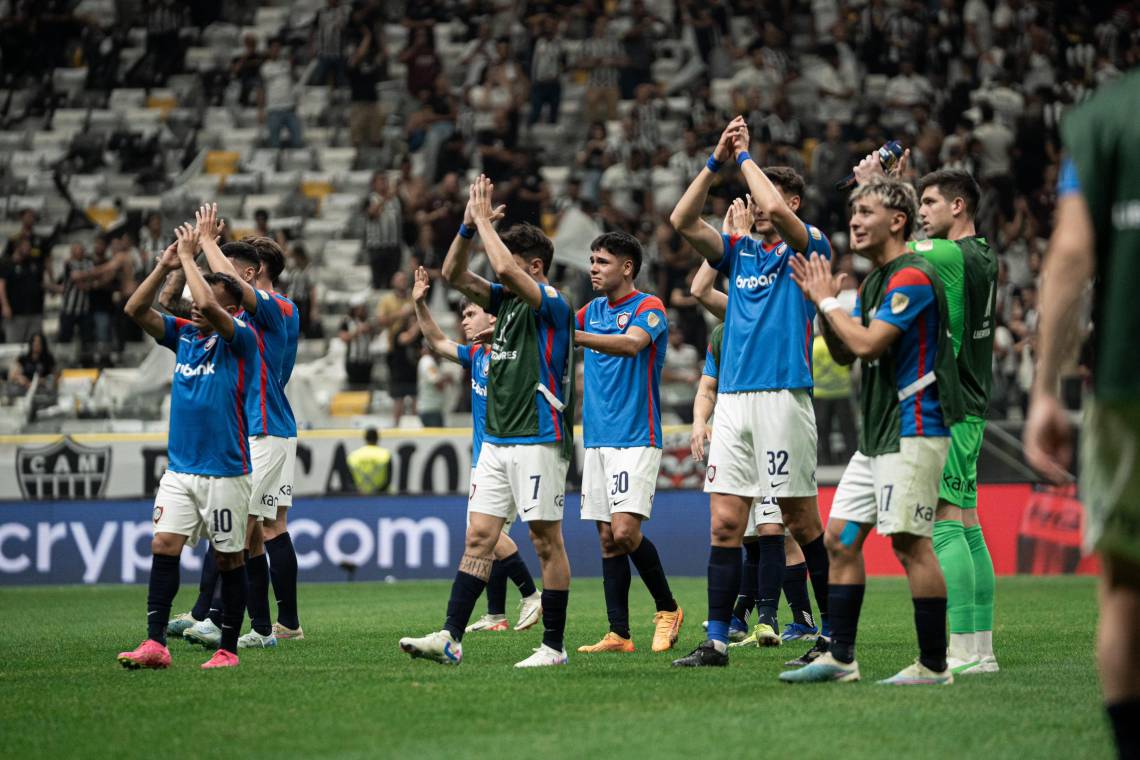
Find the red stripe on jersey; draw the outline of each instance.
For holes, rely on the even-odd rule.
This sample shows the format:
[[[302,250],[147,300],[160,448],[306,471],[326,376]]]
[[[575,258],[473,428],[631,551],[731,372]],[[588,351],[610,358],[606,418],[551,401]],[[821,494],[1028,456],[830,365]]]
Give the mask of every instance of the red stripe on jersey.
[[[654,342],[649,343],[649,359],[647,369],[647,392],[648,404],[649,446],[656,446],[654,416],[653,374],[655,365],[656,351],[656,346]]]
[[[554,326],[548,326],[546,332],[546,339],[545,360],[548,373],[548,387],[553,394],[555,390],[554,377],[551,363],[554,333]],[[557,410],[547,402],[551,412],[556,441],[562,441],[562,435],[559,424]]]
[[[929,277],[922,271],[912,266],[900,270],[893,275],[889,281],[887,287],[888,291],[896,287],[911,286],[929,286],[932,284]]]
[[[916,327],[919,332],[918,363],[917,378],[921,378],[925,374],[926,354],[926,333],[925,318],[924,314],[920,314],[916,321]],[[914,401],[915,409],[915,415],[916,435],[923,436],[923,430],[922,409],[921,404],[923,393],[921,389],[915,395]]]
[[[260,331],[254,330],[258,345],[260,360],[260,405],[262,425],[262,434],[267,436],[266,396],[267,374],[267,369],[265,359],[265,348],[263,336]]]
[[[728,236],[729,249],[733,248],[741,238],[741,236],[733,235]]]
[[[279,294],[275,293],[272,295],[279,305],[282,311],[286,317],[292,317],[294,312],[294,305]]]
[[[239,447],[242,455],[243,474],[247,474],[250,469],[247,448],[247,433],[244,412],[244,388],[245,362],[243,358],[238,357],[237,362],[238,366],[236,396],[236,407],[238,426]]]
[[[654,296],[649,296],[642,301],[637,307],[634,316],[637,316],[647,311],[654,310],[659,310],[664,314],[666,312],[664,305],[658,297]]]
[[[588,307],[584,306],[578,310],[577,315],[577,321],[578,329],[584,330],[585,326],[585,319],[587,308]]]
[[[190,320],[178,317],[175,317],[175,321],[176,331],[180,331],[184,327],[191,324]]]
[[[621,298],[616,301],[608,301],[608,304],[611,308],[619,306],[631,300],[641,293],[635,289],[632,292]]]

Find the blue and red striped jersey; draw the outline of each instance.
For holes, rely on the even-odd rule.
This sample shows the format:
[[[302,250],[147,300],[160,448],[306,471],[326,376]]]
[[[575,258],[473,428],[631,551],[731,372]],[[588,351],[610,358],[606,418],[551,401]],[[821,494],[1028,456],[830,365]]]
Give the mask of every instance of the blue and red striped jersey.
[[[583,431],[585,448],[611,447],[618,448],[662,446],[660,398],[660,379],[668,343],[668,323],[664,305],[657,296],[636,291],[611,304],[605,296],[596,298],[577,312],[577,327],[586,332],[602,335],[623,335],[632,327],[638,327],[650,335],[649,344],[634,357],[621,357],[586,349],[584,355]]]
[[[248,418],[260,420],[260,425],[249,429],[250,436],[265,435],[287,438],[297,436],[296,422],[285,392],[296,358],[300,326],[299,312],[295,304],[283,295],[258,289],[258,308],[245,316],[259,334],[263,366],[246,402],[252,407]]]
[[[472,469],[477,465],[486,429],[487,390],[490,358],[490,348],[484,345],[471,346],[459,344],[456,350],[459,363],[470,371],[471,379],[471,393],[470,398],[472,417],[472,456],[471,463]]]

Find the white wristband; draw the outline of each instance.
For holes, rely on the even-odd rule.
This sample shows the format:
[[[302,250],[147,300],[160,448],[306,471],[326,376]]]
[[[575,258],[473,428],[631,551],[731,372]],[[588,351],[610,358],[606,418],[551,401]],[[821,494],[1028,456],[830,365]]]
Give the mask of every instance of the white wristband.
[[[843,308],[842,303],[835,297],[828,297],[820,302],[818,308],[821,313],[826,314],[834,310]]]

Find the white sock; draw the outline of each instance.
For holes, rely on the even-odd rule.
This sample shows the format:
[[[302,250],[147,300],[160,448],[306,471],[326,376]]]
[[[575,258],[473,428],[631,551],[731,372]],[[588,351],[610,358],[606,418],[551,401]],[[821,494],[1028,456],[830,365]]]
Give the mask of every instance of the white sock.
[[[992,631],[978,631],[975,635],[975,643],[976,653],[979,658],[988,657],[993,657]]]
[[[727,643],[716,640],[711,640],[715,648],[718,652],[724,654],[727,650]]]
[[[959,659],[967,661],[974,659],[975,655],[975,633],[950,633],[949,652],[949,656]]]

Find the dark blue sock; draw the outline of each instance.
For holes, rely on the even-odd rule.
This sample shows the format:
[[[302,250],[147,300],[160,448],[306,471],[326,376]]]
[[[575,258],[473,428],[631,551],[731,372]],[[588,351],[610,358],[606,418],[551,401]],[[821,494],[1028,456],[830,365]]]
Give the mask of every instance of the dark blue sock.
[[[166,628],[169,621],[171,606],[179,588],[180,580],[180,556],[152,555],[152,565],[148,585],[147,608],[147,637],[162,644],[166,645]]]
[[[805,558],[805,563],[810,577],[813,593],[821,619],[826,620],[829,613],[829,561],[822,532],[816,539],[807,544],[801,544],[801,549]]]
[[[708,639],[728,643],[728,628],[735,598],[740,587],[742,567],[740,547],[727,547],[711,546],[710,551],[708,569]]]
[[[237,654],[237,640],[239,636],[246,605],[247,577],[245,564],[231,570],[219,572],[222,597],[221,640],[219,648]]]
[[[222,620],[223,599],[220,580],[220,572],[215,578],[215,583],[209,609],[207,613],[207,618],[216,626],[220,627]]]
[[[829,613],[832,633],[830,647],[830,652],[839,662],[849,663],[855,660],[855,645],[858,622],[865,591],[865,584],[831,584],[829,588]]]
[[[810,627],[815,626],[810,602],[807,589],[807,570],[806,563],[798,563],[798,564],[786,566],[784,573],[783,592],[791,609],[793,622]]]
[[[740,588],[734,606],[732,623],[734,627],[744,630],[748,627],[748,618],[755,607],[759,581],[760,550],[758,541],[744,542],[744,561],[742,571]]]
[[[246,561],[248,581],[248,592],[247,603],[252,629],[263,636],[268,636],[272,631],[268,593],[269,593],[269,566],[265,553],[257,556],[251,556]]]
[[[920,661],[928,668],[937,672],[943,672],[946,668],[947,632],[947,597],[913,598],[915,624],[920,652]]]
[[[461,641],[466,627],[473,611],[478,598],[486,586],[487,581],[462,571],[457,571],[451,590],[444,629],[448,631],[456,642]]]
[[[564,651],[564,635],[567,612],[569,590],[554,590],[544,589],[542,593],[542,612],[544,628],[542,643],[558,652]]]
[[[300,628],[297,594],[297,582],[298,570],[296,553],[289,533],[285,532],[266,542],[265,547],[270,563],[270,574],[277,605],[277,621],[286,628],[295,629]]]
[[[525,562],[517,552],[504,559],[501,562],[509,577],[518,589],[521,596],[528,597],[534,594],[537,590],[532,576]]]
[[[657,611],[674,612],[677,608],[677,604],[673,596],[656,547],[644,534],[637,549],[630,553],[629,557],[655,601]]]
[[[487,609],[488,614],[495,615],[505,615],[507,587],[508,573],[499,560],[492,562],[491,572],[486,585]]]
[[[218,573],[212,545],[208,545],[202,561],[202,568],[200,580],[198,597],[191,611],[191,616],[198,621],[205,620],[210,612],[217,584]]]
[[[1114,734],[1118,757],[1122,759],[1131,758],[1140,758],[1140,697],[1132,697],[1105,706]]]
[[[758,542],[760,559],[759,564],[759,578],[757,596],[757,605],[760,623],[765,623],[777,629],[777,612],[786,562],[784,550],[784,535],[766,535],[760,537]]]
[[[616,557],[603,557],[603,586],[610,631],[626,639],[630,639],[628,598],[631,581],[631,572],[629,556],[624,554]]]

